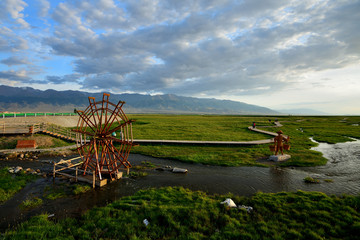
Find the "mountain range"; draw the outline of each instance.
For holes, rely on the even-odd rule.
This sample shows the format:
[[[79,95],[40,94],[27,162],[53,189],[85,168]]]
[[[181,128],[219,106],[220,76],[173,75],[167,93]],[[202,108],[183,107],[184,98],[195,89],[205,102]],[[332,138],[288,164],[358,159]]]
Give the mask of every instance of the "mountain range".
[[[111,94],[109,100],[114,103],[120,101],[125,101],[124,110],[128,113],[167,113],[190,114],[230,114],[249,115],[253,114],[266,115],[272,115],[279,114],[279,112],[263,107],[235,101],[201,98],[186,97],[169,94],[161,95],[125,94]],[[13,87],[0,85],[0,111],[19,112],[71,112],[75,109],[83,110],[89,105],[88,96],[94,97],[98,100],[102,100],[103,93],[93,93],[78,91],[73,91],[39,90],[28,87]]]

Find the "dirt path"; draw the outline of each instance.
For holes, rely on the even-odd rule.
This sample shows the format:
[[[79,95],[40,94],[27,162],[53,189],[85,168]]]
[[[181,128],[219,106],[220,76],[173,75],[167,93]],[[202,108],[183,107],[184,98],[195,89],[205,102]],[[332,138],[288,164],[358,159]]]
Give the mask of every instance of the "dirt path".
[[[0,118],[0,124],[4,123],[7,124],[29,124],[48,123],[53,124],[65,127],[73,127],[77,126],[77,125],[79,118],[78,116],[42,116],[38,117],[22,117],[12,118],[14,117],[8,118]]]

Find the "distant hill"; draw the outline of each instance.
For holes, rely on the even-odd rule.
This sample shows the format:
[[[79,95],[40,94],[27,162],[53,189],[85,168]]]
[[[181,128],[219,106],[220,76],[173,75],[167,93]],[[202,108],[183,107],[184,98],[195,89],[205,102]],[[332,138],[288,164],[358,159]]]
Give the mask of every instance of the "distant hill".
[[[331,114],[316,110],[312,109],[302,108],[298,108],[300,109],[288,109],[278,110],[278,112],[280,112],[284,114],[299,115],[331,115]]]
[[[175,113],[218,114],[259,114],[264,115],[279,114],[279,112],[267,108],[235,101],[186,97],[169,94],[163,95],[154,95],[156,96],[137,94],[111,94],[110,101],[116,104],[119,100],[127,102],[124,106],[125,110],[130,113]],[[46,111],[55,112],[72,112],[74,108],[83,109],[89,105],[88,96],[94,97],[98,100],[102,100],[102,93],[91,93],[79,91],[67,91],[45,90],[47,91],[38,90],[28,87],[22,87],[20,88],[0,85],[0,111],[37,112],[42,112]]]

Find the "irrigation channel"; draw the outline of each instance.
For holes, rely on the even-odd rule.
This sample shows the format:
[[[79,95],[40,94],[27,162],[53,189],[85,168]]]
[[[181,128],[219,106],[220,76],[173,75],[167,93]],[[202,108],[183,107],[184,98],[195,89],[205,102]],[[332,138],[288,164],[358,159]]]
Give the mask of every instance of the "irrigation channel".
[[[134,154],[130,155],[129,160],[134,165],[139,165],[143,161],[148,161],[159,166],[169,166],[189,169],[187,174],[176,174],[169,171],[147,170],[148,175],[134,179],[130,178],[125,178],[107,185],[101,188],[97,188],[84,194],[53,200],[45,200],[40,207],[26,211],[20,210],[19,204],[30,196],[43,196],[45,187],[54,184],[54,186],[69,181],[57,177],[54,183],[51,177],[39,179],[28,185],[11,199],[0,206],[0,227],[3,232],[7,228],[38,214],[47,213],[55,218],[74,217],[95,206],[103,206],[126,195],[130,195],[141,189],[169,186],[181,186],[194,190],[200,190],[212,194],[225,194],[230,192],[237,195],[250,196],[259,191],[268,192],[295,191],[299,190],[310,191],[319,191],[329,194],[360,194],[360,139],[352,142],[333,144],[321,143],[312,150],[321,151],[328,160],[326,166],[301,168],[259,167],[225,167],[183,163],[178,161],[160,159]],[[51,172],[52,166],[47,159],[43,159],[38,162],[32,162],[8,161],[0,163],[0,167],[20,165],[24,168],[29,167]],[[321,180],[321,184],[308,184],[302,180],[308,176],[316,177]],[[331,182],[322,181],[330,178]]]

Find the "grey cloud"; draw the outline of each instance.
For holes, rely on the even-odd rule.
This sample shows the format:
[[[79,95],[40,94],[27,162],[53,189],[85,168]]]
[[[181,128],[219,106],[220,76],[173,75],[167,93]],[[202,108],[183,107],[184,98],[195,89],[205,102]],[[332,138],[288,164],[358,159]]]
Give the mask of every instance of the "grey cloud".
[[[146,56],[138,55],[133,56],[115,57],[102,58],[82,59],[75,61],[75,66],[76,64],[75,71],[85,74],[101,74],[105,73],[124,74],[142,71],[147,68],[149,64],[146,60]]]
[[[5,52],[15,52],[28,49],[28,44],[27,40],[22,38],[22,37],[17,35],[10,29],[6,27],[0,27],[0,51]]]
[[[306,71],[339,68],[359,60],[360,51],[358,26],[359,18],[359,3],[350,1],[337,2],[287,1],[144,1],[137,2],[131,1],[124,2],[125,10],[119,7],[115,2],[109,0],[96,3],[96,7],[84,1],[65,2],[58,5],[52,17],[60,24],[56,28],[55,34],[44,41],[56,54],[76,57],[74,70],[82,75],[91,74],[81,83],[83,88],[109,89],[114,88],[120,91],[153,91],[178,93],[184,95],[203,93],[208,94],[249,94],[255,91],[264,92],[282,88],[292,83],[292,79]],[[161,64],[150,62],[153,57],[161,60]],[[47,80],[55,82],[63,82],[61,77]]]
[[[91,75],[84,80],[83,83],[82,88],[85,89],[97,89],[110,91],[124,91],[128,90],[126,86],[124,86],[123,76],[116,74],[97,74],[95,75]]]
[[[77,82],[81,81],[78,79],[83,75],[77,74],[68,74],[70,75],[58,76],[47,76],[46,79],[49,82],[55,84],[60,84],[72,82]]]
[[[9,70],[11,71],[1,71],[0,74],[0,79],[4,79],[9,81],[12,82],[30,83],[36,83],[45,84],[46,82],[47,81],[39,80],[35,80],[28,76],[27,72],[23,70],[17,71]]]
[[[8,58],[7,58],[0,61],[1,63],[6,65],[9,66],[19,65],[30,64],[30,63],[27,59],[26,57],[22,58],[17,56],[13,56]]]

